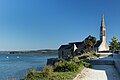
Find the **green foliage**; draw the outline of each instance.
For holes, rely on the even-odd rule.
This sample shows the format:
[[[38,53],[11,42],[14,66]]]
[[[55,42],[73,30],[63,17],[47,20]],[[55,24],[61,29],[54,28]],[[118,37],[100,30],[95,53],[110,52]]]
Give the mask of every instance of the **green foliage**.
[[[49,80],[63,80],[64,78],[64,76],[58,75],[54,75],[50,77]]]
[[[78,56],[74,56],[76,57],[67,57],[69,58],[65,60],[69,61],[78,62],[79,60]]]
[[[100,57],[100,54],[97,54],[96,57]]]
[[[51,66],[45,66],[42,71],[37,72],[35,71],[29,70],[27,76],[22,80],[44,80],[49,79],[52,75],[53,71],[53,67]]]
[[[96,38],[90,35],[91,36],[89,36],[84,40],[84,44],[86,49],[88,48],[88,49],[95,45],[97,41]]]
[[[70,56],[65,60],[69,61],[73,60],[73,56]]]
[[[118,50],[119,45],[118,40],[116,36],[113,36],[110,43],[110,50],[114,51],[113,52],[117,50]]]
[[[81,59],[85,59],[89,57],[89,55],[85,54],[83,55],[82,55],[78,58]]]
[[[90,35],[88,38],[92,43],[94,45],[95,45],[97,41],[96,38]]]
[[[96,52],[92,51],[91,52],[85,53],[79,56],[79,59],[86,59],[88,58],[91,59],[95,57],[93,56],[97,56]]]
[[[74,72],[55,72],[53,73],[54,77],[53,75],[50,80],[72,80],[83,68],[81,66],[81,70]]]
[[[83,54],[84,53],[86,53],[86,51],[84,50],[79,51]]]
[[[33,72],[29,72],[27,76],[27,78],[31,79],[32,80],[33,79],[34,73]]]
[[[76,75],[78,73],[85,67],[91,67],[91,65],[89,63],[85,62],[81,59],[78,58],[82,56],[86,57],[84,56],[87,56],[88,57],[96,55],[96,54],[95,52],[91,52],[89,53],[83,54],[79,56],[74,57],[70,57],[66,60],[61,59],[58,63],[57,61],[53,66],[46,66],[41,70],[43,71],[36,71],[33,69],[30,70],[27,75],[23,80],[72,80],[72,77],[73,79]],[[83,59],[85,59],[84,57]]]
[[[61,62],[56,62],[54,66],[54,71],[59,72],[61,71],[62,72],[68,71],[66,70],[65,69],[65,63],[68,63],[65,61],[59,61]]]
[[[57,65],[53,66],[45,66],[42,71],[35,72],[29,71],[28,76],[27,74],[26,78],[22,79],[23,80],[70,80],[76,76],[76,74],[84,68],[83,66],[78,64],[73,61],[64,61],[66,60],[62,61],[64,60],[61,61],[55,64]],[[62,71],[58,72],[59,71],[53,72],[53,67],[61,70],[64,69],[62,70],[66,72],[60,72]],[[81,65],[81,62],[80,63]]]
[[[89,55],[90,60],[91,59],[95,57],[93,56],[97,56],[96,52],[92,51],[88,53]]]
[[[63,62],[59,62],[55,63],[55,67],[54,71],[61,72],[66,72],[73,71],[71,72],[76,71],[77,71],[79,67],[75,62],[71,61],[69,62],[65,61]]]
[[[95,58],[93,57],[98,55],[94,52],[90,52],[88,53],[87,54],[85,50],[83,50],[81,51],[82,55],[77,56],[73,57],[69,56],[67,60],[62,59],[61,58],[59,62],[57,62],[52,66],[46,66],[41,70],[43,71],[36,71],[33,69],[30,70],[27,75],[23,80],[70,80],[74,77],[75,77],[77,73],[81,71],[84,67],[90,67],[92,66],[88,63],[83,61],[85,60],[84,59],[88,58],[90,59]],[[88,36],[84,41],[85,46],[88,48],[92,47],[96,42],[96,38],[92,36]]]
[[[84,40],[85,47],[88,48],[92,47],[93,44],[90,40],[86,39],[87,40]]]
[[[73,72],[78,70],[79,66],[74,62],[67,62],[66,66],[68,70],[68,71],[72,71]]]
[[[44,77],[50,77],[53,71],[53,66],[45,66],[42,71]]]
[[[84,62],[82,62],[83,65],[88,68],[91,67],[90,63]]]

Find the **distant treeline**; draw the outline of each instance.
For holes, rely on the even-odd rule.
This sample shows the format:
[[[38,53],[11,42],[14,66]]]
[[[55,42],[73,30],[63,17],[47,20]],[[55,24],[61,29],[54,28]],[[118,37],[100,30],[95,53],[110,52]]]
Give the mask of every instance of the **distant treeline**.
[[[0,54],[24,54],[37,53],[50,53],[57,54],[58,52],[58,50],[45,49],[43,50],[39,50],[27,51],[0,51]]]

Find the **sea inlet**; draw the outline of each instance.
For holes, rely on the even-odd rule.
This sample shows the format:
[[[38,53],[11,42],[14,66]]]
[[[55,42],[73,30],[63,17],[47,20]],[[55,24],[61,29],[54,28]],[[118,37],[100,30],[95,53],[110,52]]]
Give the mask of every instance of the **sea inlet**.
[[[0,80],[11,80],[12,78],[16,78],[14,79],[18,80],[26,76],[28,70],[32,68],[35,68],[37,70],[41,70],[44,65],[46,65],[48,57],[49,58],[53,58],[57,57],[57,54],[50,54],[52,53],[48,54],[50,53],[46,54],[48,53],[43,54],[37,53],[32,53],[30,54],[0,54]]]

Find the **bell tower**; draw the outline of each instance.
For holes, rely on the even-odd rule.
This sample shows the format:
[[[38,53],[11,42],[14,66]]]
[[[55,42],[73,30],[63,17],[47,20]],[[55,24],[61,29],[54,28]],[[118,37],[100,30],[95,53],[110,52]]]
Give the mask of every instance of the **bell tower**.
[[[102,42],[106,42],[106,30],[104,20],[104,14],[102,17],[100,29],[100,41]]]
[[[108,51],[109,50],[109,46],[107,45],[106,38],[106,30],[104,20],[104,14],[102,17],[100,29],[100,43],[101,43],[99,47],[98,46],[98,51]]]

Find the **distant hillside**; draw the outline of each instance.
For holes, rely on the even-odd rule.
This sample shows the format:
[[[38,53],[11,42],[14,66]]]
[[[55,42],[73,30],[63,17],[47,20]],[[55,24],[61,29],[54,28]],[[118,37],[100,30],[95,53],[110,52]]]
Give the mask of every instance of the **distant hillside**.
[[[50,53],[57,54],[58,52],[58,50],[45,49],[43,50],[37,50],[25,51],[0,51],[0,54],[24,54],[37,53]]]
[[[57,55],[58,51],[59,50],[54,50],[47,49],[43,50],[38,50],[34,52],[41,53],[56,53]]]

